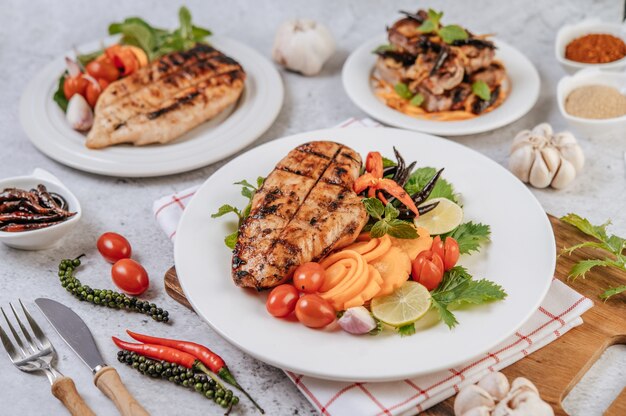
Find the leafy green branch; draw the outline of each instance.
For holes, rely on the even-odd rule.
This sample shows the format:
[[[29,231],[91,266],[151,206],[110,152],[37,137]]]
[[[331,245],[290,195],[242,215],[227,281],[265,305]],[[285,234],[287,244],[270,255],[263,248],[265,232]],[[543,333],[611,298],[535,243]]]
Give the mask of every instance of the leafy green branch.
[[[407,239],[413,239],[418,238],[418,234],[412,223],[398,219],[399,214],[399,210],[390,203],[385,206],[378,198],[365,198],[362,201],[367,212],[375,222],[368,227],[371,237],[375,238],[379,238],[386,234],[396,238]]]

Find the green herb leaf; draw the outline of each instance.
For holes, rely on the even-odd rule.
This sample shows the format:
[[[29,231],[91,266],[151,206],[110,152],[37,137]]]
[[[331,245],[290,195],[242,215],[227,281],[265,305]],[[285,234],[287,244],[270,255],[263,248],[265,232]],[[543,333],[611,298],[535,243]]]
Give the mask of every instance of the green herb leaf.
[[[407,84],[400,82],[401,83],[397,83],[394,87],[394,89],[398,95],[402,98],[406,99],[410,99],[413,97],[413,93],[410,90]]]
[[[98,50],[93,52],[85,54],[79,54],[76,56],[76,60],[84,67],[92,61],[96,59],[98,57],[103,54],[104,50]]]
[[[374,218],[379,220],[383,217],[385,210],[383,203],[379,199],[375,198],[364,198],[362,201],[367,212],[370,216]]]
[[[224,240],[225,245],[230,249],[234,249],[236,245],[238,238],[238,231],[236,231],[231,234],[227,235]]]
[[[114,23],[109,26],[109,34],[122,34],[127,43],[131,42],[145,51],[149,57],[156,46],[156,39],[150,27],[145,24],[140,23],[135,20],[128,21],[128,18],[127,21],[120,23]]]
[[[387,222],[383,220],[379,220],[374,224],[370,230],[370,236],[373,238],[379,238],[386,234],[387,234],[388,230],[389,230],[389,226]]]
[[[243,196],[250,199],[252,198],[256,190],[255,188],[243,187],[242,186],[241,195]]]
[[[190,12],[187,7],[183,6],[179,10],[179,21],[180,27],[179,29],[181,37],[188,39],[192,38],[192,33],[193,31],[191,21],[191,16]]]
[[[67,72],[64,72],[59,79],[58,86],[53,96],[53,100],[57,103],[64,113],[67,111],[67,107],[69,102],[65,96],[64,89],[64,84]]]
[[[195,41],[200,42],[204,40],[207,37],[212,35],[211,31],[207,29],[193,25],[192,26],[192,37]]]
[[[429,19],[437,23],[438,24],[443,16],[444,14],[444,12],[438,12],[431,8],[430,7],[427,13]]]
[[[570,271],[568,278],[575,279],[579,277],[585,278],[586,273],[590,271],[593,267],[604,267],[614,265],[614,262],[610,260],[589,259],[587,260],[583,260],[574,265]]]
[[[387,222],[387,226],[386,233],[395,238],[404,239],[414,239],[419,237],[417,232],[413,224],[402,220],[394,219]]]
[[[211,218],[217,218],[222,216],[228,213],[234,213],[238,216],[240,216],[240,212],[239,211],[236,207],[226,204],[224,204],[219,208],[217,212],[211,215]]]
[[[390,159],[383,157],[383,168],[385,168],[397,166],[397,163],[394,161]]]
[[[394,51],[395,49],[395,47],[393,45],[389,44],[384,44],[379,46],[374,50],[371,53],[378,54],[390,51]]]
[[[436,174],[437,169],[430,167],[423,167],[415,170],[408,179],[404,189],[411,195],[412,195],[421,190],[432,178]],[[428,199],[441,197],[449,199],[458,204],[458,200],[452,185],[441,176],[433,188],[433,190]]]
[[[410,101],[410,105],[416,106],[417,107],[421,106],[424,101],[425,97],[420,93],[417,93]]]
[[[411,323],[406,325],[396,328],[397,332],[403,337],[405,336],[409,336],[415,334],[416,331],[414,323]]]
[[[255,187],[246,180],[245,179],[234,183],[234,185],[240,185],[246,187],[255,189]]]
[[[257,190],[261,188],[264,183],[265,179],[264,177],[259,176],[257,179]]]
[[[459,245],[459,250],[461,254],[467,254],[473,251],[479,251],[481,245],[488,243],[490,240],[490,227],[487,225],[479,223],[469,222],[461,224],[457,228],[450,232],[442,235],[442,240],[448,237],[451,237],[455,239]]]
[[[374,320],[376,324],[376,327],[367,333],[370,335],[378,335],[381,331],[382,333],[383,326],[382,322],[376,318],[372,315],[371,315]]]
[[[438,34],[442,39],[446,43],[450,44],[458,40],[464,40],[469,37],[468,33],[461,26],[455,25],[448,25],[443,27],[438,30]]]
[[[399,211],[394,205],[390,203],[385,206],[384,212],[385,218],[388,221],[394,220],[398,217],[400,212]]]
[[[618,294],[625,292],[626,292],[626,285],[622,285],[617,287],[608,289],[603,292],[600,296],[601,299],[607,300],[611,297]]]
[[[475,81],[472,85],[472,92],[477,96],[483,100],[485,101],[489,101],[491,97],[491,92],[486,82],[482,80],[477,80],[479,81]]]
[[[432,306],[438,313],[443,322],[451,329],[455,327],[458,323],[458,322],[454,314],[450,312],[445,304],[440,302],[433,298],[432,301]]]
[[[607,226],[612,223],[609,221],[599,226],[592,225],[587,219],[573,213],[571,213],[564,216],[560,220],[574,226],[584,233],[597,239],[603,241],[607,239],[607,234],[606,230]]]
[[[431,19],[426,19],[417,29],[418,31],[422,33],[431,33],[437,30],[438,28],[438,24],[437,24]]]

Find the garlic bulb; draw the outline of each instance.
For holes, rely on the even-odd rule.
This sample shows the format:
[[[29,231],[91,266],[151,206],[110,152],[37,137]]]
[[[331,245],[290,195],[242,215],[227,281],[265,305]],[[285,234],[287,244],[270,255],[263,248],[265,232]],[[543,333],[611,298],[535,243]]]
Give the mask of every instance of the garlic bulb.
[[[325,26],[310,19],[299,19],[283,23],[278,29],[276,33],[272,53],[273,59],[278,63],[293,71],[299,72],[305,75],[310,76],[318,74],[321,70],[324,64],[335,51],[335,43],[330,32]]]
[[[88,130],[92,127],[94,119],[93,111],[83,96],[79,94],[74,94],[69,101],[66,112],[66,119],[73,129],[80,131],[84,131]]]
[[[349,333],[357,335],[366,334],[376,328],[378,326],[370,313],[364,306],[348,308],[338,321],[338,323],[342,329]]]
[[[574,136],[568,132],[562,132],[554,134],[550,125],[544,122],[530,130],[521,131],[514,139],[511,148],[509,160],[509,168],[514,175],[524,182],[538,188],[544,188],[550,186],[556,189],[562,189],[569,185],[584,166],[584,155]]]

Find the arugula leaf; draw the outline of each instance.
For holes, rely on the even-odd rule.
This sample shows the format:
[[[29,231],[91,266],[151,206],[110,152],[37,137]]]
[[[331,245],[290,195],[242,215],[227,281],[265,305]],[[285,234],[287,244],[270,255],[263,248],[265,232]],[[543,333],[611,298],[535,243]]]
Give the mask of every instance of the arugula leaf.
[[[479,304],[504,299],[507,295],[502,287],[490,281],[484,279],[478,280],[474,280],[467,270],[461,266],[456,266],[444,274],[444,278],[438,288],[431,292],[432,302],[433,308],[438,311],[439,315],[449,328],[453,328],[458,322],[453,313],[447,308],[463,304]]]
[[[84,67],[89,63],[94,60],[98,57],[103,54],[104,50],[98,50],[93,52],[84,54],[77,54],[76,56],[76,60]]]
[[[459,245],[459,252],[462,254],[467,254],[473,251],[479,252],[481,245],[490,242],[490,229],[489,225],[478,223],[474,223],[470,221],[459,225],[459,226],[452,231],[441,236],[443,241],[446,237],[451,237],[455,239]]]
[[[472,92],[477,96],[483,100],[486,101],[490,100],[491,96],[491,92],[486,82],[482,80],[477,80],[479,81],[475,81],[472,85]]]
[[[156,39],[149,25],[140,23],[136,19],[130,18],[121,23],[114,23],[109,26],[109,34],[122,34],[124,43],[131,43],[141,48],[148,54],[148,58],[152,59],[152,53],[156,46]]]
[[[187,7],[183,6],[179,8],[179,19],[180,29],[179,27],[180,35],[184,38],[191,38],[192,32],[191,15]]]
[[[610,220],[599,226],[595,226],[590,223],[587,219],[573,213],[571,213],[561,218],[561,222],[562,221],[574,226],[584,233],[604,242],[607,238],[607,234],[606,230],[607,226],[611,224]]]
[[[409,88],[407,84],[401,82],[396,84],[395,83],[394,89],[398,95],[402,98],[406,99],[410,99],[414,96],[413,95]]]
[[[464,40],[469,37],[468,33],[461,26],[455,25],[448,25],[439,29],[437,33],[445,43],[451,44],[455,41],[460,40]]]
[[[604,267],[608,266],[613,265],[614,262],[610,260],[589,259],[583,260],[574,265],[570,271],[568,277],[574,280],[579,277],[585,278],[586,273],[590,271],[593,267]]]
[[[437,169],[430,167],[423,167],[417,169],[410,175],[404,188],[411,195],[412,195],[421,190],[433,177],[436,173]],[[441,176],[436,183],[428,199],[431,199],[441,197],[449,199],[454,202],[458,203],[457,195],[455,194],[453,186]]]
[[[59,79],[58,86],[53,96],[53,100],[57,103],[64,113],[67,111],[67,107],[69,102],[65,96],[64,89],[64,84],[67,73],[68,72],[64,72]]]
[[[227,247],[231,249],[234,249],[237,241],[238,239],[238,230],[230,234],[225,237],[224,242]]]
[[[418,107],[421,106],[425,99],[425,98],[421,93],[417,93],[410,101],[409,103],[414,106]]]
[[[603,292],[599,297],[602,299],[607,300],[612,296],[625,292],[626,292],[626,285],[622,285],[617,287],[608,289]]]
[[[224,204],[219,208],[217,212],[211,215],[211,218],[217,218],[222,216],[228,213],[234,213],[239,216],[240,216],[240,212],[236,207],[226,204]]]
[[[411,323],[406,325],[402,326],[396,328],[397,332],[403,337],[412,335],[416,333],[416,331],[414,323]]]

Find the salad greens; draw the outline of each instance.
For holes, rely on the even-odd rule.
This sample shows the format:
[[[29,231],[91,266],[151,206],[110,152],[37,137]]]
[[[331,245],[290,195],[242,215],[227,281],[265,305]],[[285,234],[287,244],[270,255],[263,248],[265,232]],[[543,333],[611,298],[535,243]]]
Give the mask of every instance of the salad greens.
[[[441,26],[440,21],[443,16],[444,12],[438,12],[432,9],[428,9],[428,17],[421,25],[418,29],[421,33],[436,33],[445,43],[450,44],[454,43],[455,41],[468,39],[469,35],[465,29],[458,25],[451,25]]]
[[[486,82],[482,80],[478,80],[473,83],[471,87],[474,94],[480,98],[485,101],[489,101],[491,98],[491,92]]]
[[[412,195],[418,192],[434,177],[437,172],[437,169],[430,167],[422,167],[417,169],[410,175],[404,188],[411,195]],[[453,186],[448,181],[443,178],[439,178],[436,183],[430,195],[426,200],[442,197],[450,200],[458,204],[458,196],[455,192]]]
[[[448,237],[454,238],[457,242],[459,246],[459,252],[462,254],[468,254],[474,251],[478,252],[480,248],[480,245],[484,244],[490,241],[490,227],[487,225],[479,223],[473,223],[472,221],[460,224],[457,228],[441,236],[442,240]]]
[[[369,229],[371,237],[376,238],[382,237],[384,234],[388,234],[392,237],[404,239],[413,239],[418,237],[415,227],[409,222],[398,219],[399,214],[399,210],[391,204],[384,205],[378,198],[365,198],[362,201],[366,210],[370,217],[377,220]]]

